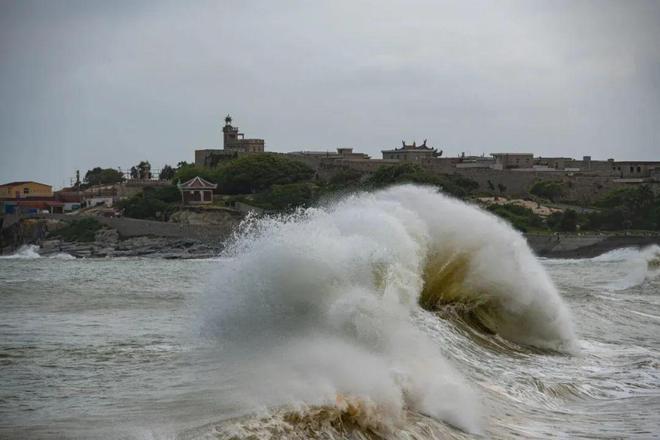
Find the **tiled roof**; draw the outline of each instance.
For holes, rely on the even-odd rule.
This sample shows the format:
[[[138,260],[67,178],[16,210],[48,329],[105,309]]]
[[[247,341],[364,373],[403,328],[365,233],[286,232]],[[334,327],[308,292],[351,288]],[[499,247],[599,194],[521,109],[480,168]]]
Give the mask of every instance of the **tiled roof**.
[[[198,176],[188,181],[177,185],[181,189],[217,189],[217,184],[212,183]]]
[[[32,181],[14,181],[16,182],[11,182],[4,184],[0,185],[0,187],[5,187],[21,185],[29,183],[35,183],[40,185],[49,186],[51,185],[43,184],[38,182]]]

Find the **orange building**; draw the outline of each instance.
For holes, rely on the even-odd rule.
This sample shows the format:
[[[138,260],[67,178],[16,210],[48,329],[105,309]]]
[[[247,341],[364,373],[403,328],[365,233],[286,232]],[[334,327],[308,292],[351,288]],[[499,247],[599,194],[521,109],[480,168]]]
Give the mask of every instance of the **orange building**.
[[[18,181],[16,182],[11,182],[6,184],[0,185],[0,198],[11,199],[20,199],[38,197],[53,197],[52,186],[32,181]]]
[[[42,212],[59,213],[63,212],[63,203],[55,199],[52,190],[52,186],[32,181],[18,181],[0,185],[0,213],[6,214],[21,213],[38,213]]]

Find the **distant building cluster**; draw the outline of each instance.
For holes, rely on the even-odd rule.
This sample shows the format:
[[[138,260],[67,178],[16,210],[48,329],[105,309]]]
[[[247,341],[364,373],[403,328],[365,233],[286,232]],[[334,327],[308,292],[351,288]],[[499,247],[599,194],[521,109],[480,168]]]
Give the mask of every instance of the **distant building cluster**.
[[[652,184],[654,191],[660,192],[660,161],[639,161],[593,160],[589,155],[579,159],[568,157],[536,157],[531,153],[502,152],[479,156],[461,155],[457,157],[446,157],[442,151],[430,146],[425,139],[420,145],[403,141],[400,147],[381,149],[382,158],[375,159],[350,147],[326,148],[320,149],[306,148],[286,154],[306,163],[317,171],[319,177],[329,177],[339,169],[350,169],[363,173],[371,173],[383,165],[391,165],[399,163],[414,163],[434,174],[458,174],[477,182],[483,191],[501,195],[527,196],[532,185],[541,180],[550,180],[560,182],[568,188],[566,197],[577,202],[587,202],[621,185]],[[264,153],[266,144],[262,139],[245,139],[228,115],[223,128],[223,149],[201,149],[195,151],[195,165],[213,167],[225,161],[244,155]]]
[[[0,214],[35,214],[48,213],[59,214],[72,212],[84,208],[111,208],[118,200],[126,198],[143,191],[144,187],[160,187],[170,185],[168,181],[149,180],[139,181],[130,181],[104,185],[98,185],[83,189],[79,186],[66,187],[59,191],[53,191],[52,186],[42,183],[31,181],[20,181],[7,183],[0,186]],[[109,213],[115,212],[109,209]]]
[[[443,157],[443,151],[431,147],[425,139],[420,145],[403,141],[401,147],[382,149],[382,159],[372,159],[368,154],[355,152],[353,148],[343,147],[321,150],[306,149],[287,153],[317,168],[330,168],[337,166],[352,168],[362,171],[374,171],[379,165],[403,162],[412,162],[441,173],[472,173],[482,170],[543,173],[548,172],[580,173],[624,180],[628,183],[639,183],[645,181],[660,181],[660,161],[638,161],[592,160],[590,156],[584,156],[581,160],[568,157],[536,157],[531,153],[493,153],[489,156],[467,156],[463,153],[458,157]],[[200,149],[195,151],[195,164],[199,166],[215,166],[222,162],[242,155],[263,153],[265,149],[264,139],[246,139],[237,127],[233,126],[231,116],[226,116],[223,130],[223,149]]]
[[[589,155],[579,159],[568,157],[536,157],[531,153],[493,153],[488,156],[471,156],[445,157],[442,150],[433,147],[425,140],[420,144],[402,142],[401,147],[381,149],[382,159],[373,159],[368,154],[357,152],[351,147],[319,149],[304,149],[284,154],[306,163],[316,171],[319,177],[330,177],[339,170],[348,169],[363,173],[372,173],[381,166],[402,163],[413,163],[432,173],[441,174],[458,174],[477,182],[482,191],[496,195],[527,196],[532,185],[541,180],[560,182],[567,188],[567,199],[579,202],[588,202],[608,191],[624,185],[649,184],[656,193],[660,193],[660,161],[639,161],[593,160]],[[54,193],[50,185],[32,181],[17,181],[0,185],[0,214],[25,213],[66,213],[85,207],[110,208],[117,200],[132,196],[145,188],[169,185],[168,179],[154,181],[149,162],[142,162],[127,175],[123,182],[109,185],[97,185],[87,188],[81,187],[78,175],[77,184]],[[264,139],[246,138],[232,122],[232,118],[228,115],[222,128],[223,148],[199,149],[195,151],[195,166],[213,167],[229,160],[248,155],[265,153]],[[198,177],[179,184],[183,203],[190,205],[211,204],[216,185]]]

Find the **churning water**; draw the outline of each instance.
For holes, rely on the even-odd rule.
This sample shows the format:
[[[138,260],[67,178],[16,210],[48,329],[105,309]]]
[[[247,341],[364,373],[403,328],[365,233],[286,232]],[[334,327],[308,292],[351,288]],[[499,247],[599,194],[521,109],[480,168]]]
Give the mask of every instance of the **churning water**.
[[[247,222],[222,256],[213,260],[98,259],[39,258],[32,248],[0,261],[0,438],[296,438],[548,438],[648,438],[660,435],[660,278],[660,248],[619,250],[587,260],[536,260],[520,235],[490,215],[424,188],[403,186],[372,194],[359,195],[283,218]]]

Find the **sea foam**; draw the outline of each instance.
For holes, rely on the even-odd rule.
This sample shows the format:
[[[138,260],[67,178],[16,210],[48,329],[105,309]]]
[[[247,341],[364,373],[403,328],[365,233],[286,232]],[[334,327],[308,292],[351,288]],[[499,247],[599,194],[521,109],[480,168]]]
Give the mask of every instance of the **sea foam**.
[[[492,330],[517,342],[555,350],[572,351],[576,345],[570,315],[555,287],[522,238],[501,220],[472,206],[447,197],[430,188],[406,185],[377,192],[354,195],[319,208],[306,209],[289,216],[248,221],[228,248],[201,303],[201,333],[220,347],[220,356],[233,360],[237,393],[252,404],[270,408],[283,405],[335,405],[340,395],[366,403],[360,407],[371,408],[369,423],[384,432],[394,427],[409,409],[473,432],[483,431],[483,413],[476,390],[459,374],[433,342],[411,322],[411,314],[419,309],[420,297],[431,275],[440,271],[459,254],[462,262],[461,276],[452,279],[461,286],[449,290],[460,295],[449,298],[440,282],[434,285],[437,307],[448,301],[475,301],[489,311],[484,323]]]

